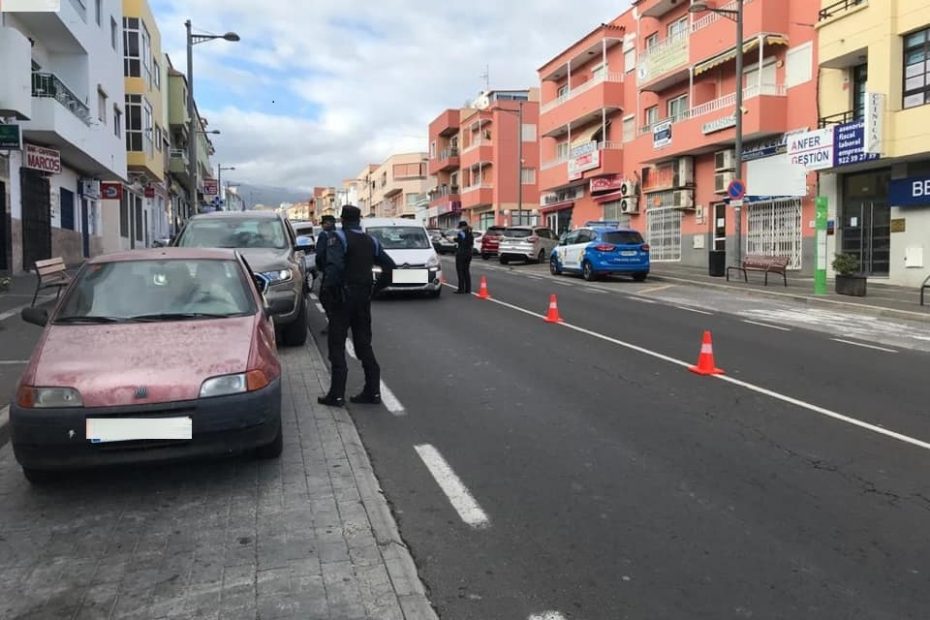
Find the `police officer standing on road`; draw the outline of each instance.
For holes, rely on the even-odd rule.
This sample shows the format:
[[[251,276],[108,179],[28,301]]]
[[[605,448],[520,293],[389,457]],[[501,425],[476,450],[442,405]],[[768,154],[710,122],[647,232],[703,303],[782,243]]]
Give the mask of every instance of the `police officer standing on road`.
[[[378,241],[361,230],[361,212],[356,206],[347,205],[342,208],[342,230],[329,233],[326,248],[324,277],[321,286],[321,299],[325,291],[332,301],[328,339],[329,358],[331,365],[331,384],[327,395],[317,399],[320,404],[339,407],[344,406],[344,401],[348,369],[345,356],[346,337],[351,328],[356,354],[364,369],[365,387],[361,393],[351,398],[352,403],[380,404],[380,369],[371,346],[371,298],[375,288],[381,288],[389,284],[395,264]],[[383,270],[376,284],[373,280],[373,267],[376,263]]]
[[[457,245],[456,254],[457,289],[454,294],[471,294],[471,285],[470,266],[472,258],[474,245],[474,237],[471,229],[466,221],[460,221],[458,227],[459,229],[455,240]]]
[[[315,264],[319,275],[321,279],[320,292],[320,302],[323,307],[328,320],[330,320],[331,310],[331,300],[325,288],[323,281],[325,275],[326,257],[326,252],[329,238],[334,235],[336,219],[333,215],[324,215],[321,219],[322,230],[319,235],[316,242],[316,249]],[[327,329],[323,329],[323,333],[327,334]]]

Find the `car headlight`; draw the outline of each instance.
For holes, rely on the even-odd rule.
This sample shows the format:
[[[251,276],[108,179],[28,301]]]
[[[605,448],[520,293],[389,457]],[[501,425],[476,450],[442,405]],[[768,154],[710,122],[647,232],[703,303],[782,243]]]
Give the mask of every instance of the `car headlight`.
[[[438,256],[432,255],[426,262],[426,267],[432,269],[438,268],[440,265],[440,260]]]
[[[282,269],[280,270],[264,272],[261,274],[267,278],[270,284],[275,284],[288,281],[292,279],[293,275],[292,271],[289,269]]]
[[[254,370],[249,372],[214,377],[204,381],[200,390],[200,398],[209,398],[250,392],[263,388],[269,384],[268,378],[262,370]]]
[[[23,386],[19,391],[17,398],[17,404],[24,408],[62,408],[83,407],[82,397],[76,389],[68,387],[38,387]]]

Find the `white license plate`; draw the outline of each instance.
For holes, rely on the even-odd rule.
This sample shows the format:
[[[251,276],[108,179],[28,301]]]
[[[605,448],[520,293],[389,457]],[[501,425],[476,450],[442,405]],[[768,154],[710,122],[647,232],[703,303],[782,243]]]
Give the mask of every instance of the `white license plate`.
[[[103,443],[123,441],[148,440],[192,440],[192,417],[178,417],[176,418],[114,418],[103,419],[87,418],[86,423],[86,438],[92,443]]]
[[[622,251],[621,254],[621,256],[636,256],[638,252],[634,251]]]
[[[428,271],[419,269],[399,269],[393,271],[392,280],[394,284],[428,284]]]

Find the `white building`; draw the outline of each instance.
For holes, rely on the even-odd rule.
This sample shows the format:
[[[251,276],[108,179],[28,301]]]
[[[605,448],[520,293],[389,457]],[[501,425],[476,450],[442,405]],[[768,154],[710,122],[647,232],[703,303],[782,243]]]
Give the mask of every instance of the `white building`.
[[[22,132],[23,150],[12,150],[0,161],[0,270],[16,272],[31,269],[34,261],[60,255],[70,264],[101,252],[104,217],[118,216],[118,201],[113,209],[105,208],[101,193],[101,182],[123,183],[127,176],[127,161],[124,137],[124,100],[121,0],[62,0],[59,12],[5,12],[0,15],[0,116],[9,124],[18,124]]]

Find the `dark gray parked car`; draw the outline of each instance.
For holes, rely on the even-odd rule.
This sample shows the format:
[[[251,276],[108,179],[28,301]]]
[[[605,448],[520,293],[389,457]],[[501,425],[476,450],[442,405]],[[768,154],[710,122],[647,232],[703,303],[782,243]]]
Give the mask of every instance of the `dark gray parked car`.
[[[268,282],[264,295],[270,305],[280,310],[272,316],[280,339],[288,346],[298,346],[305,343],[308,333],[307,306],[307,273],[304,260],[308,245],[298,245],[297,236],[286,218],[274,212],[247,211],[243,212],[217,212],[194,216],[173,243],[179,247],[234,248],[240,251],[254,273],[262,275]]]

